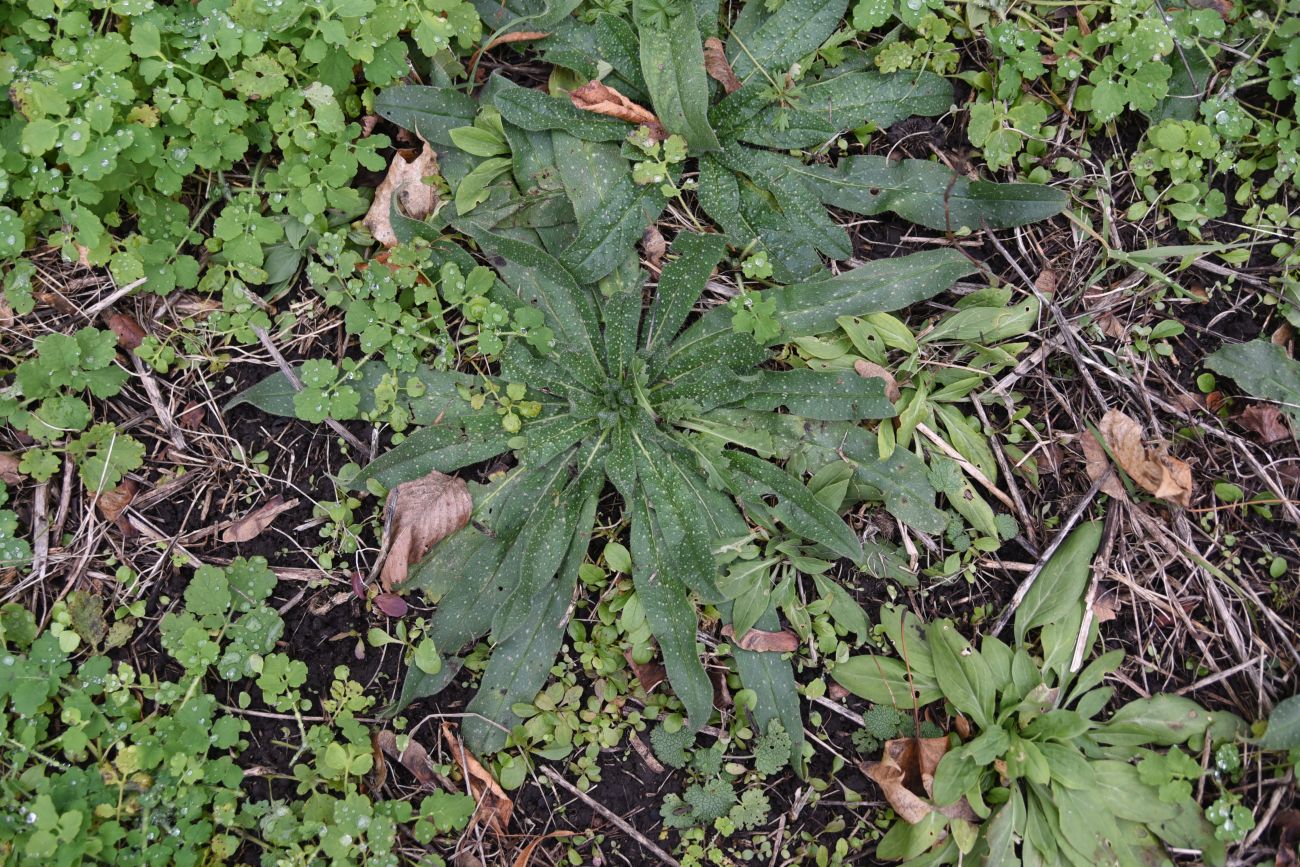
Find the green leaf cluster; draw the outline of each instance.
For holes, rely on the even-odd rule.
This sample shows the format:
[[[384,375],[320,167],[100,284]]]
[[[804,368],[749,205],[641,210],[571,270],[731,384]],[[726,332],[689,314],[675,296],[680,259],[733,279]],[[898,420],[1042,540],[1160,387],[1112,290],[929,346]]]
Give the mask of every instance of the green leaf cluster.
[[[974,725],[970,740],[953,742],[936,769],[930,799],[937,808],[964,803],[978,819],[978,826],[937,810],[915,825],[897,821],[878,845],[878,857],[905,861],[926,853],[927,863],[948,864],[972,857],[998,863],[1012,857],[1016,839],[1044,864],[1083,865],[1104,860],[1126,863],[1163,860],[1165,846],[1200,849],[1207,863],[1223,864],[1227,853],[1190,795],[1191,780],[1201,777],[1200,765],[1178,749],[1163,753],[1160,748],[1187,744],[1193,749],[1233,738],[1244,725],[1231,714],[1210,714],[1189,699],[1165,694],[1132,701],[1103,719],[1114,690],[1101,684],[1122,662],[1123,651],[1110,651],[1076,671],[1071,661],[1083,618],[1083,593],[1100,535],[1100,525],[1086,524],[1068,536],[1016,611],[1014,646],[986,634],[978,647],[961,636],[950,620],[923,622],[898,607],[881,609],[883,631],[901,657],[859,656],[837,665],[832,675],[851,692],[905,711],[941,700]],[[1037,655],[1031,654],[1030,634],[1035,632]]]

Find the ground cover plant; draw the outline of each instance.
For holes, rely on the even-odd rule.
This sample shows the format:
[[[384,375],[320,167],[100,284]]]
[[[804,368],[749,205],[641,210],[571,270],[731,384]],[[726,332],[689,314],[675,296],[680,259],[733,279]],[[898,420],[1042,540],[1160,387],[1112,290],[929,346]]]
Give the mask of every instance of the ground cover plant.
[[[1296,2],[1001,4],[860,0],[506,0],[155,3],[150,0],[23,0],[0,16],[0,696],[0,857],[5,863],[474,864],[1292,864],[1300,708],[1296,689],[1300,386],[1297,275]]]

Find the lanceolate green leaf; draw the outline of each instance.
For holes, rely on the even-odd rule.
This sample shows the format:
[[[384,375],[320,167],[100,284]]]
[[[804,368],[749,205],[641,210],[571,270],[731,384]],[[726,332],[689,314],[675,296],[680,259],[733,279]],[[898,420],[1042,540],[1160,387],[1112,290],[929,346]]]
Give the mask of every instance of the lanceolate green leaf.
[[[1083,594],[1091,573],[1091,561],[1101,541],[1102,526],[1100,522],[1085,522],[1075,529],[1046,564],[1016,611],[1014,633],[1017,644],[1022,644],[1030,630],[1062,619],[1082,605]]]
[[[733,650],[742,685],[756,693],[756,701],[752,713],[759,731],[766,731],[770,722],[776,719],[791,737],[791,764],[798,773],[802,773],[802,754],[804,737],[798,690],[791,663],[780,654],[748,651],[735,646]],[[780,625],[777,616],[769,611],[756,622],[756,628],[774,632]],[[723,615],[728,616],[724,606]]]
[[[762,4],[748,3],[727,44],[727,54],[736,75],[743,81],[767,71],[779,79],[789,66],[814,50],[836,29],[847,7],[847,0],[786,0],[774,14],[764,16],[761,10]]]
[[[470,713],[479,714],[487,720],[468,717],[463,728],[468,748],[481,756],[499,750],[505,741],[505,731],[519,722],[512,709],[514,704],[532,699],[544,686],[564,635],[569,606],[572,602],[578,569],[587,553],[598,500],[597,494],[579,492],[573,506],[575,531],[570,538],[564,558],[558,569],[558,579],[530,601],[530,613],[525,621],[510,637],[495,648],[476,695],[467,708]]]
[[[571,272],[582,282],[595,282],[606,276],[627,259],[628,250],[644,235],[646,228],[656,220],[666,204],[666,200],[657,186],[635,187],[628,181],[612,191],[610,200],[603,203],[601,209],[580,226],[579,233],[570,246],[563,251],[562,259]]]
[[[632,125],[622,121],[578,109],[568,99],[552,97],[544,93],[517,85],[500,76],[493,76],[492,102],[506,121],[529,131],[560,130],[587,141],[600,142],[620,141],[632,131]]]
[[[832,674],[835,681],[853,693],[872,702],[905,710],[926,705],[943,697],[942,692],[935,681],[920,676],[910,671],[902,661],[889,657],[873,655],[860,655],[836,664]]]
[[[402,482],[421,477],[434,470],[446,473],[492,458],[508,449],[509,436],[501,427],[499,419],[477,414],[472,416],[444,419],[442,423],[422,428],[406,438],[402,444],[369,463],[352,482],[357,489],[363,488],[367,480],[373,479],[390,488]]]
[[[777,496],[779,503],[775,511],[787,526],[804,537],[824,545],[836,553],[856,562],[861,561],[862,549],[857,537],[838,515],[815,498],[800,481],[767,461],[742,452],[732,451],[726,453],[732,472],[757,484],[762,494]]]
[[[696,732],[707,723],[713,707],[713,687],[696,650],[696,617],[681,578],[673,572],[660,535],[644,498],[638,498],[632,505],[632,524],[633,584],[646,613],[647,620],[661,650],[670,684],[686,709],[689,727]]]
[[[644,346],[652,352],[668,343],[679,331],[703,292],[708,279],[724,254],[726,248],[725,239],[717,235],[683,232],[676,237],[669,252],[670,259],[660,275],[657,291],[646,321]]]
[[[375,96],[374,109],[377,114],[405,129],[416,132],[421,138],[436,145],[453,146],[449,133],[451,129],[467,126],[472,123],[478,109],[476,102],[470,97],[453,88],[406,85],[386,88]]]
[[[958,633],[950,621],[936,621],[927,625],[926,637],[934,667],[936,681],[943,694],[958,710],[972,718],[981,729],[989,728],[993,720],[994,686],[991,673],[982,659]]]
[[[1285,349],[1267,340],[1258,339],[1244,344],[1226,345],[1205,359],[1205,365],[1216,372],[1234,379],[1241,388],[1252,396],[1278,402],[1296,424],[1300,426],[1300,362],[1288,356]]]
[[[891,211],[912,222],[940,231],[977,230],[986,227],[996,229],[1018,226],[1050,217],[1060,212],[1068,201],[1064,193],[1039,184],[972,181],[956,174],[939,163],[909,159],[893,161],[881,156],[861,155],[842,158],[835,167],[808,165],[795,170],[825,204],[867,216]]]
[[[813,147],[827,142],[839,132],[871,123],[884,128],[910,116],[937,116],[947,111],[952,102],[952,89],[946,79],[932,73],[911,71],[895,73],[857,72],[840,75],[804,86],[794,108],[783,108],[764,98],[762,83],[756,79],[718,104],[712,114],[723,137],[768,147],[787,148]]]
[[[813,419],[857,421],[892,417],[895,413],[893,404],[886,398],[883,379],[864,378],[851,371],[817,371],[806,369],[784,371],[762,371],[750,377],[754,383],[750,396],[744,400],[744,406],[753,409],[773,409],[781,405],[794,414]]]
[[[681,135],[693,149],[706,150],[718,147],[718,141],[708,122],[709,83],[705,70],[701,36],[691,0],[654,0],[653,4],[638,0],[633,0],[633,14],[639,25],[639,50],[641,71],[656,115],[669,133]]]

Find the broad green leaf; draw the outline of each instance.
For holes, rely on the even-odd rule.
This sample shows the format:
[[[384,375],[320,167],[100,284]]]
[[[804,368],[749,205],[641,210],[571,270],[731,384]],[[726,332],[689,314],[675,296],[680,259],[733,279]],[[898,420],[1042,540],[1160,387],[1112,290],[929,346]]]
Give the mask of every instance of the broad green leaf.
[[[1101,522],[1082,523],[1073,531],[1043,568],[1016,611],[1014,633],[1017,644],[1023,644],[1029,631],[1064,619],[1082,604],[1083,594],[1090,576],[1092,558],[1100,544],[1102,529]]]
[[[570,272],[553,257],[533,245],[480,230],[473,238],[491,252],[504,257],[505,261],[499,268],[502,277],[522,299],[541,308],[560,341],[560,349],[574,352],[575,373],[591,384],[599,383],[602,357],[598,349],[599,325],[595,308],[587,291],[580,287]]]
[[[991,723],[996,685],[992,681],[992,673],[977,651],[958,633],[950,621],[942,620],[926,624],[926,637],[934,667],[936,680],[945,698],[963,713],[971,717],[980,728],[988,728]]]
[[[562,261],[580,282],[593,283],[608,275],[628,258],[628,252],[644,234],[647,227],[654,223],[666,205],[666,200],[658,186],[635,187],[628,178],[624,182],[609,190],[610,199],[602,203],[598,211],[581,223],[578,235],[562,254]]]
[[[681,578],[673,569],[661,536],[644,497],[639,497],[632,505],[632,525],[633,585],[645,610],[647,621],[662,653],[669,682],[686,709],[689,729],[697,731],[707,723],[713,708],[713,686],[701,662],[696,646],[697,617]]]
[[[560,130],[585,141],[601,142],[620,141],[633,131],[633,127],[625,122],[579,109],[566,98],[553,97],[541,92],[517,85],[500,76],[493,76],[492,102],[505,120],[521,128],[532,131]]]
[[[615,73],[631,86],[631,90],[616,88],[631,98],[646,94],[647,86],[641,71],[639,42],[637,33],[625,18],[603,12],[597,18],[593,28],[596,42],[599,47],[601,57],[612,66]]]
[[[667,546],[663,557],[683,583],[707,602],[718,602],[723,599],[716,583],[716,568],[712,553],[713,538],[708,531],[707,519],[708,507],[698,496],[690,477],[696,471],[684,467],[656,444],[634,432],[633,440],[637,473],[660,536]]]
[[[1190,743],[1195,746],[1208,729],[1225,727],[1230,735],[1240,721],[1233,714],[1225,712],[1210,713],[1192,700],[1172,694],[1159,694],[1148,698],[1134,700],[1119,710],[1102,726],[1093,732],[1093,738],[1104,744],[1131,745],[1155,744],[1169,746]]]
[[[733,652],[742,687],[753,690],[757,698],[751,715],[759,731],[766,731],[773,720],[779,721],[791,739],[791,764],[799,775],[803,777],[802,760],[804,737],[798,690],[791,662],[778,653],[749,651],[733,646]],[[757,628],[768,631],[779,630],[780,624],[775,614],[769,611],[755,623]],[[727,613],[723,605],[722,615],[726,618]]]
[[[859,376],[853,371],[815,371],[807,368],[782,371],[761,371],[744,379],[753,381],[755,385],[743,405],[751,409],[773,409],[782,405],[793,414],[813,419],[835,421],[857,421],[892,417],[895,413],[893,405],[885,395],[884,380]]]
[[[764,98],[762,84],[753,79],[746,88],[729,95],[716,106],[711,116],[727,127],[719,126],[719,135],[756,145],[786,149],[817,146],[831,140],[840,132],[871,123],[882,129],[908,117],[941,115],[948,110],[953,100],[951,85],[942,77],[929,72],[904,71],[896,73],[854,72],[836,76],[804,87],[794,109],[785,109]]]
[[[655,114],[669,134],[681,135],[693,150],[710,150],[718,147],[718,141],[708,122],[709,82],[705,71],[701,37],[692,3],[688,0],[633,0],[633,18],[638,22],[640,67]]]
[[[785,342],[791,337],[823,333],[835,329],[837,317],[897,310],[937,295],[961,278],[975,272],[971,262],[955,250],[935,250],[893,259],[876,260],[832,277],[764,290],[754,294],[776,302],[776,313],[783,326],[783,334],[772,342]],[[722,305],[712,309],[684,331],[671,345],[669,367],[672,374],[688,366],[686,360],[707,352],[706,345],[719,343],[727,347],[724,356],[743,346],[730,340],[735,334],[731,326],[731,311]]]
[[[455,192],[454,203],[458,214],[463,217],[488,198],[490,185],[512,168],[512,159],[507,157],[495,157],[482,161],[457,184]]]
[[[668,254],[669,258],[660,275],[656,293],[646,320],[644,342],[646,349],[651,352],[665,345],[675,337],[703,292],[708,279],[724,255],[726,248],[725,239],[717,235],[681,231],[675,238]]]
[[[785,74],[788,67],[819,47],[838,25],[847,7],[847,0],[785,0],[774,14],[767,15],[762,11],[763,3],[748,2],[726,45],[726,52],[735,74],[743,81],[767,71],[778,77]]]
[[[1033,329],[1037,323],[1040,305],[1037,298],[1030,296],[1005,307],[972,307],[960,310],[947,317],[919,339],[924,343],[948,340],[977,343],[986,345],[1024,334]]]
[[[894,161],[881,156],[860,155],[843,158],[835,167],[803,166],[797,171],[823,203],[866,216],[890,211],[912,222],[940,231],[956,231],[964,227],[977,231],[985,225],[993,229],[1014,227],[1050,217],[1060,212],[1068,200],[1064,194],[1043,185],[1015,183],[1004,184],[968,180],[938,163],[909,159]]]
[[[744,247],[758,237],[758,231],[748,224],[740,209],[740,192],[737,177],[708,153],[699,158],[699,174],[696,194],[701,207],[708,216],[724,230],[736,246]]]
[[[505,731],[520,721],[511,708],[516,704],[531,700],[545,685],[565,634],[568,610],[573,598],[578,569],[586,556],[598,500],[595,493],[580,497],[576,513],[575,531],[570,538],[566,553],[558,571],[559,579],[551,584],[549,591],[531,600],[530,616],[509,638],[496,646],[485,670],[478,691],[465,710],[487,718],[467,717],[463,724],[466,746],[477,755],[488,755],[500,749],[505,743]]]
[[[1240,388],[1252,396],[1277,402],[1296,424],[1300,426],[1300,361],[1290,358],[1282,347],[1263,339],[1257,339],[1244,344],[1226,345],[1205,359],[1205,367],[1235,380]]]
[[[1277,704],[1269,715],[1267,728],[1259,743],[1262,748],[1274,750],[1289,750],[1300,748],[1300,696],[1292,696]]]
[[[874,703],[883,704],[904,710],[929,704],[943,697],[937,682],[923,679],[914,672],[909,673],[907,666],[898,659],[874,655],[859,655],[836,664],[832,672],[833,679],[854,694]]]
[[[450,136],[450,130],[470,125],[479,110],[475,100],[454,88],[411,85],[398,85],[383,89],[374,98],[374,112],[405,129],[413,131],[430,143],[449,147],[454,146]]]
[[[354,489],[363,490],[367,481],[372,478],[389,489],[400,483],[421,477],[434,470],[446,473],[489,459],[507,450],[510,436],[501,426],[500,419],[493,412],[445,419],[442,423],[423,428],[407,437],[400,445],[370,462],[352,481]]]
[[[856,535],[835,512],[818,501],[801,481],[767,461],[743,452],[727,451],[726,456],[733,474],[756,484],[760,495],[775,495],[779,502],[773,510],[790,529],[811,541],[824,545],[839,555],[860,563],[862,556],[862,548]]]

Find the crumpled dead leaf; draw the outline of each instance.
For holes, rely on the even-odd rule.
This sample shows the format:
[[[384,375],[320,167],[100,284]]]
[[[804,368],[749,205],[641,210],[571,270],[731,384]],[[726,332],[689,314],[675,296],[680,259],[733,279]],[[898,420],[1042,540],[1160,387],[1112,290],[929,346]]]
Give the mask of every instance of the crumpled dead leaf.
[[[453,757],[462,770],[478,805],[471,820],[472,825],[482,823],[499,834],[504,834],[511,818],[514,804],[497,782],[475,757],[466,750],[456,736],[450,724],[443,721],[442,732],[450,748]]]
[[[438,173],[437,154],[426,141],[417,155],[410,151],[398,151],[391,163],[384,179],[376,189],[372,203],[362,222],[377,242],[386,247],[396,246],[398,242],[390,221],[390,214],[393,197],[397,195],[399,210],[412,219],[421,220],[433,212],[438,202],[437,193],[433,187],[424,183],[422,179]]]
[[[663,236],[655,225],[651,225],[645,231],[641,243],[643,253],[648,263],[655,267],[659,266],[667,250],[667,245]]]
[[[577,832],[568,830],[553,830],[547,834],[534,838],[521,850],[512,863],[512,867],[528,867],[537,848],[543,843],[550,839],[575,836]]]
[[[570,92],[570,99],[573,105],[579,109],[616,118],[634,124],[648,126],[656,138],[662,138],[664,130],[660,122],[654,113],[634,102],[614,88],[599,81],[594,80]]]
[[[190,401],[186,405],[176,419],[178,426],[186,430],[197,430],[203,422],[205,418],[205,414],[204,405],[194,401]]]
[[[410,566],[422,558],[432,545],[465,526],[471,515],[473,503],[464,480],[435,471],[421,478],[400,484],[390,491],[385,508],[384,525],[384,553],[380,576],[381,585],[386,591],[406,579]]]
[[[123,480],[118,486],[110,490],[102,492],[97,499],[96,504],[100,512],[106,520],[116,523],[123,512],[136,497],[138,490],[138,484],[133,480],[128,478]]]
[[[437,788],[437,779],[433,764],[425,748],[413,738],[409,738],[405,750],[398,750],[397,737],[393,731],[385,729],[374,733],[372,737],[373,744],[385,755],[398,761],[407,769],[421,786],[431,790]]]
[[[1110,472],[1111,466],[1104,447],[1091,430],[1085,430],[1078,434],[1085,459],[1085,470],[1090,481],[1095,481],[1103,475],[1109,472],[1108,476],[1101,484],[1100,491],[1123,502],[1128,502],[1127,491],[1116,473]]]
[[[18,469],[22,460],[17,455],[6,452],[0,452],[0,481],[8,485],[14,485],[19,484],[22,480],[22,476]]]
[[[222,533],[221,540],[227,543],[241,543],[250,541],[257,537],[269,527],[277,516],[296,507],[300,501],[296,498],[287,501],[282,495],[276,495],[262,505],[236,520]]]
[[[742,84],[734,72],[726,56],[723,44],[717,37],[711,37],[704,42],[704,64],[707,74],[722,85],[725,92],[729,94],[741,88]]]
[[[1191,468],[1187,463],[1168,454],[1162,446],[1149,449],[1145,446],[1141,425],[1120,410],[1109,410],[1097,428],[1120,466],[1138,485],[1151,494],[1186,507],[1190,506],[1193,487]]]
[[[106,323],[111,331],[116,335],[118,344],[122,348],[129,351],[133,351],[139,347],[146,335],[145,331],[134,317],[124,313],[116,312],[106,316]]]
[[[897,814],[910,824],[917,824],[935,809],[950,817],[974,821],[978,818],[964,798],[955,804],[938,807],[928,800],[933,791],[934,775],[940,761],[948,749],[948,738],[901,738],[885,742],[881,761],[861,763],[861,768],[865,774],[879,785],[887,801]]]
[[[1287,439],[1292,435],[1290,429],[1278,407],[1267,404],[1252,404],[1235,417],[1235,421],[1246,430],[1257,435],[1264,444]]]
[[[794,633],[787,631],[772,632],[751,628],[736,640],[732,626],[728,624],[722,628],[722,633],[725,637],[735,640],[736,645],[745,650],[760,652],[791,652],[797,650],[799,646],[799,639]]]
[[[647,694],[666,680],[666,668],[660,663],[650,663],[642,664],[635,661],[630,649],[625,654],[625,659],[632,668],[635,675],[642,688]]]
[[[854,371],[863,378],[878,378],[884,380],[886,397],[892,402],[899,400],[901,392],[894,377],[886,368],[865,359],[860,358],[854,361]]]

